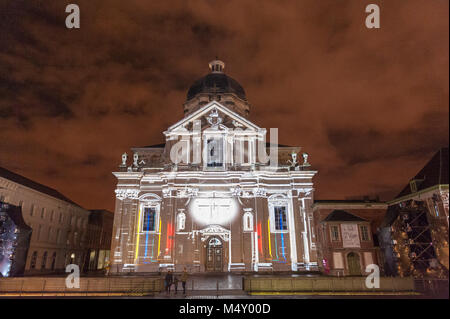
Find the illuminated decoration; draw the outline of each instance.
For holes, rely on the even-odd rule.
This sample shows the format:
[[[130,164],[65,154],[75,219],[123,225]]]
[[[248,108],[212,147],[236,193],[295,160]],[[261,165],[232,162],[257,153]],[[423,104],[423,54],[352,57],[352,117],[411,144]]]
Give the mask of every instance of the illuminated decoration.
[[[409,200],[397,206],[398,214],[391,226],[392,246],[392,250],[396,259],[397,273],[400,276],[413,276],[417,278],[429,277],[448,278],[448,228],[431,221],[431,216],[438,217],[433,213],[434,209],[433,205],[428,209],[424,201]]]
[[[183,212],[179,212],[177,216],[177,231],[180,231],[185,229],[185,225],[186,217],[184,213]]]
[[[312,226],[307,222],[313,200],[313,178],[316,172],[297,162],[297,154],[302,154],[301,147],[278,146],[277,129],[270,129],[270,143],[266,143],[267,129],[259,127],[248,120],[249,105],[239,84],[224,74],[224,62],[214,60],[211,64],[212,73],[191,87],[185,105],[185,117],[163,132],[166,144],[149,147],[136,147],[131,150],[132,158],[131,166],[127,167],[128,155],[124,154],[114,175],[117,179],[113,245],[114,257],[111,272],[135,272],[150,273],[171,269],[179,271],[186,267],[191,272],[209,271],[212,265],[207,262],[208,257],[214,258],[213,267],[216,271],[297,271],[300,263],[305,270],[314,269],[317,264],[316,255],[309,251],[315,240],[310,234]],[[290,169],[286,161],[293,158],[291,154],[295,154],[295,169]],[[302,245],[302,256],[297,256],[297,245]]]
[[[268,238],[269,250],[269,254],[272,259],[272,254],[271,241],[271,237],[270,224],[270,220],[268,220]]]
[[[3,277],[13,277],[23,275],[25,268],[26,259],[31,237],[32,229],[27,225],[26,225],[22,215],[21,207],[12,205],[6,203],[0,202],[0,272]]]
[[[158,248],[157,255],[159,258],[160,253],[161,249],[160,251],[161,243],[161,220],[159,221],[158,236]]]
[[[258,223],[258,229],[257,233],[258,237],[258,246],[259,252],[262,256],[263,252],[262,237],[262,228],[261,223],[262,222]]]
[[[251,213],[251,209],[245,212],[243,218],[243,230],[246,231],[253,231],[253,214]]]
[[[140,232],[137,232],[136,239],[136,245],[135,258],[135,262],[136,262],[138,258],[139,246]],[[142,217],[141,210],[139,210],[139,216],[138,225],[138,229],[141,229],[141,221]]]
[[[211,236],[218,236],[222,238],[227,243],[230,239],[230,231],[223,227],[219,225],[209,225],[209,226],[199,231],[199,233],[203,235],[202,240],[203,242],[207,238]]]
[[[224,225],[232,221],[237,216],[238,206],[235,199],[231,198],[225,198],[211,197],[209,198],[196,198],[191,202],[189,210],[191,215],[195,222],[201,225],[215,224]]]

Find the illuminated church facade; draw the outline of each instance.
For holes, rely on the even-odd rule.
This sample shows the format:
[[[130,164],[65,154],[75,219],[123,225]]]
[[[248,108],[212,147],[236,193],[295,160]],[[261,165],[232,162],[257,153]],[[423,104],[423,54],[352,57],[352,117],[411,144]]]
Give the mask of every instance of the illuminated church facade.
[[[276,130],[270,130],[270,143],[266,142],[266,130],[248,120],[250,105],[246,98],[244,89],[233,79],[225,74],[223,61],[215,60],[209,64],[211,72],[190,86],[184,106],[184,118],[171,126],[164,132],[165,144],[133,148],[130,161],[126,153],[122,155],[122,163],[114,174],[117,179],[115,212],[111,254],[111,272],[137,272],[141,273],[171,270],[180,271],[185,267],[191,272],[222,272],[303,271],[317,269],[316,240],[314,230],[312,210],[314,189],[312,180],[317,171],[312,170],[306,153],[300,153],[301,148],[278,145],[276,141]]]

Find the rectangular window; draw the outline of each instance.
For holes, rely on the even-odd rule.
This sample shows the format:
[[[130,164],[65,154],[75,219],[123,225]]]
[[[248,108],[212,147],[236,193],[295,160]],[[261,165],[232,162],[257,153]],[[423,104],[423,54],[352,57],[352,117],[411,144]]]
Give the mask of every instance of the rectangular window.
[[[41,211],[41,217],[42,219],[45,218],[45,208],[42,208]]]
[[[30,208],[30,216],[33,216],[34,214],[35,205],[33,203]]]
[[[333,226],[330,226],[331,236],[331,240],[334,241],[339,241],[340,238],[339,233],[339,227],[335,225],[331,225]]]
[[[207,141],[207,149],[206,147],[207,155],[207,167],[223,167],[223,139],[220,137],[216,137],[212,138],[208,138]]]
[[[144,207],[144,210],[142,226],[142,231],[148,232],[149,231],[156,231],[156,208],[154,207]]]
[[[333,268],[336,269],[344,269],[344,263],[342,253],[338,252],[333,252]]]
[[[274,209],[274,220],[275,230],[287,230],[287,221],[286,206],[275,206]]]
[[[362,225],[360,226],[361,236],[361,240],[364,241],[369,241],[370,239],[369,235],[368,228],[366,225]]]

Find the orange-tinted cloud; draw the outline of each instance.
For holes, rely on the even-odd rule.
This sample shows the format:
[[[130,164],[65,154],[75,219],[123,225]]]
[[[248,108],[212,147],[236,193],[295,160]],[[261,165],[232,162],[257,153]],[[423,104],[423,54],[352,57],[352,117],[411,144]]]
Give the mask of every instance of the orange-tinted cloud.
[[[302,146],[319,172],[316,181],[317,197],[322,198],[340,198],[378,193],[385,199],[396,194],[437,149],[448,144],[448,1],[315,0],[301,1],[144,1],[130,0],[22,1],[0,1],[0,127],[2,131],[0,165],[56,188],[86,208],[113,207],[115,179],[111,174],[120,162],[120,155],[131,147],[163,142],[161,132],[183,116],[182,107],[188,87],[207,72],[207,63],[217,55],[226,62],[226,72],[242,84],[252,105],[250,119],[262,127],[279,127],[280,143]],[[381,30],[369,30],[364,27],[365,5],[376,2],[381,8]],[[65,29],[65,5],[76,2],[81,8],[81,30]]]

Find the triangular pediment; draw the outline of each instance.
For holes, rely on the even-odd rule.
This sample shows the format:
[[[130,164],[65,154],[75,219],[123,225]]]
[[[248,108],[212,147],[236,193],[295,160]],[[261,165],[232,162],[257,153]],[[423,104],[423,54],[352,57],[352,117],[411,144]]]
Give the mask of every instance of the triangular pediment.
[[[230,128],[240,128],[243,130],[250,130],[258,132],[263,130],[256,125],[230,109],[220,103],[216,101],[212,101],[183,119],[171,126],[167,130],[164,134],[172,132],[186,132],[193,125],[194,121],[199,120],[203,120],[202,123],[205,122],[205,119],[212,114],[217,114],[221,119],[226,118],[228,123],[222,123],[218,126],[226,126]]]

